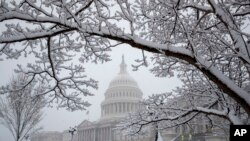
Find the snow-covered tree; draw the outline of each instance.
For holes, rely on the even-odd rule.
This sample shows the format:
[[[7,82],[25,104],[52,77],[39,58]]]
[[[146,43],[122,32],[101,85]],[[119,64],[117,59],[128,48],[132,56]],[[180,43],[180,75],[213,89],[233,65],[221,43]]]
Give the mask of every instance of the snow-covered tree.
[[[36,84],[35,82],[31,82],[31,84],[24,88],[22,86],[27,84],[28,78],[24,75],[19,75],[18,77],[13,79],[10,84],[11,89],[14,90],[5,95],[1,95],[0,98],[0,121],[12,134],[15,140],[15,141],[19,141],[26,140],[30,135],[38,130],[37,126],[40,121],[42,118],[42,109],[45,105],[46,103],[44,97],[42,96],[36,95],[39,94],[42,90],[43,92],[43,87],[41,84],[37,89],[33,89]]]
[[[175,70],[182,72],[190,68],[195,70],[205,77],[218,89],[231,98],[242,107],[245,112],[250,116],[250,97],[248,92],[243,89],[249,85],[250,59],[249,48],[249,25],[250,5],[249,1],[241,0],[183,0],[135,0],[131,1],[125,0],[88,0],[84,1],[72,0],[22,0],[19,2],[13,1],[11,2],[1,1],[0,12],[0,19],[1,25],[5,24],[5,29],[1,32],[0,45],[1,59],[17,58],[22,55],[30,57],[32,53],[36,58],[36,63],[28,65],[27,71],[21,67],[17,70],[30,75],[30,82],[35,77],[50,83],[45,92],[50,94],[51,100],[56,99],[60,101],[59,106],[67,106],[73,109],[82,109],[89,104],[81,99],[80,95],[92,95],[86,87],[91,87],[96,88],[96,81],[86,78],[83,65],[76,64],[75,53],[81,64],[88,61],[99,62],[104,62],[110,60],[107,53],[111,48],[122,43],[131,45],[132,47],[155,54],[150,61],[142,52],[143,58],[137,60],[138,64],[134,65],[135,69],[150,62],[154,63],[153,73],[160,77],[173,76]],[[67,93],[68,89],[74,90],[74,93]]]
[[[119,129],[124,130],[128,134],[132,135],[136,135],[142,133],[147,129],[157,124],[159,130],[171,128],[174,130],[179,129],[183,127],[189,127],[188,131],[181,131],[184,132],[191,132],[189,133],[200,132],[200,133],[218,131],[214,129],[221,129],[224,133],[228,134],[230,124],[250,124],[250,118],[238,103],[236,102],[222,91],[213,83],[205,77],[198,71],[190,68],[190,71],[186,70],[181,74],[179,74],[183,82],[183,86],[174,90],[172,92],[160,94],[156,94],[151,96],[147,99],[142,102],[143,108],[135,113],[130,115],[122,122],[118,126]],[[193,131],[196,129],[197,131]]]

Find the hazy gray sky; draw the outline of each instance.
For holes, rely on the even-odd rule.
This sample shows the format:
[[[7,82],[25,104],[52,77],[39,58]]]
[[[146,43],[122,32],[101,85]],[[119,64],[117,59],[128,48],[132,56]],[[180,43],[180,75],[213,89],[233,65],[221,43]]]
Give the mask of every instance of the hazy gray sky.
[[[99,120],[101,111],[100,107],[100,103],[104,100],[104,94],[108,86],[110,81],[118,74],[119,70],[119,66],[121,62],[122,54],[124,54],[127,67],[128,71],[132,77],[136,80],[139,86],[144,94],[144,98],[154,93],[160,93],[170,91],[174,88],[181,85],[181,82],[176,78],[158,78],[149,72],[149,68],[142,67],[137,71],[132,71],[131,64],[135,64],[134,60],[142,57],[140,50],[134,49],[126,45],[121,45],[118,47],[114,48],[110,54],[112,59],[112,61],[102,64],[85,64],[87,74],[93,78],[99,81],[99,89],[94,92],[95,96],[90,97],[86,98],[92,105],[88,108],[89,112],[90,110],[89,115],[86,115],[86,111],[82,111],[70,112],[64,109],[48,108],[44,108],[44,117],[40,124],[43,128],[44,131],[61,131],[69,129],[70,126],[75,126],[81,123],[83,120],[88,119],[92,121]],[[0,61],[0,66],[1,70],[0,77],[0,85],[4,84],[8,82],[12,76],[13,70],[16,66],[16,62],[24,64],[28,61],[25,59],[20,60],[16,60]],[[4,127],[0,125],[0,141],[14,141],[9,131]]]

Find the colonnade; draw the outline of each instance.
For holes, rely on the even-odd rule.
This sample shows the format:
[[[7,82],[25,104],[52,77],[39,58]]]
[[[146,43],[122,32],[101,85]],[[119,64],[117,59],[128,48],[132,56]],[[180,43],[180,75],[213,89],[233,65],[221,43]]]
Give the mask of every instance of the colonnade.
[[[107,91],[109,92],[105,94],[105,97],[107,98],[111,98],[120,97],[118,98],[124,97],[128,97],[141,98],[142,94],[141,94],[140,90],[136,89],[138,88],[135,88],[131,89],[131,91],[125,90]]]
[[[118,113],[122,113],[135,112],[138,108],[139,110],[139,103],[130,103],[122,102],[120,103],[116,103],[106,104],[102,106],[102,115],[114,114]]]
[[[113,132],[111,127],[105,127],[101,128],[96,128],[88,129],[80,130],[78,133],[78,141],[112,141],[113,139]]]

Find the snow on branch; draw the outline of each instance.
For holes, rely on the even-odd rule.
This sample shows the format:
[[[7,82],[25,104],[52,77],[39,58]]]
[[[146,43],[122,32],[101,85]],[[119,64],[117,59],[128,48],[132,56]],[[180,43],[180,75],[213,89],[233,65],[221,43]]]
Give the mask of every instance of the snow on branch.
[[[71,65],[75,55],[81,52],[79,59],[81,63],[90,62],[104,62],[110,60],[108,53],[115,44],[128,44],[135,48],[153,53],[155,53],[151,60],[155,66],[150,70],[157,76],[163,77],[168,76],[173,77],[176,70],[181,74],[185,70],[197,70],[201,73],[226,95],[230,97],[242,107],[250,115],[250,102],[249,93],[244,89],[249,85],[250,63],[250,52],[249,38],[247,29],[249,20],[249,4],[236,1],[231,1],[223,2],[211,0],[207,1],[189,1],[136,0],[132,3],[128,1],[114,0],[104,2],[100,0],[79,1],[75,0],[65,1],[53,1],[49,0],[37,1],[24,0],[18,3],[14,1],[10,2],[2,2],[0,6],[0,20],[1,24],[5,24],[5,28],[1,31],[0,40],[0,51],[1,59],[11,58],[17,58],[23,55],[29,57],[28,52],[34,55],[39,60],[35,60],[41,65],[35,64],[29,65],[26,71],[33,76],[41,78],[41,81],[53,81],[49,91],[54,93],[51,97],[55,96],[63,98],[67,97],[70,99],[78,95],[66,96],[66,89],[71,88],[82,93],[88,93],[87,89],[79,88],[80,83],[77,79],[85,75],[83,70],[78,67],[72,67],[79,65]],[[24,43],[19,48],[13,44],[18,42]],[[95,86],[93,81],[84,84],[90,86]],[[51,41],[51,47],[46,44],[48,37]],[[63,75],[62,70],[67,70],[67,76]],[[142,65],[145,61],[138,60]],[[79,68],[82,71],[76,72]],[[57,95],[58,91],[61,95]],[[65,83],[66,79],[68,84]]]

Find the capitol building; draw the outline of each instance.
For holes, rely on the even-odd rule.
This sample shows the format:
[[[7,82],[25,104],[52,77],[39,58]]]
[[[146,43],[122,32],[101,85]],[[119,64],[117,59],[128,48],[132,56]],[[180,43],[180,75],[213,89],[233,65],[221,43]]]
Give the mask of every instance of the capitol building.
[[[127,66],[123,55],[122,60],[120,66],[120,70],[118,74],[111,81],[105,93],[104,94],[105,98],[101,105],[101,117],[96,121],[83,120],[77,127],[77,133],[72,137],[68,131],[61,132],[44,132],[36,134],[31,137],[31,141],[153,141],[156,131],[152,129],[148,128],[149,133],[145,135],[135,136],[129,136],[124,134],[118,130],[114,130],[119,122],[130,113],[136,112],[138,110],[142,109],[140,102],[142,100],[143,94],[137,83],[129,74],[127,70]],[[190,132],[190,128],[184,125],[177,128],[174,128],[162,130],[160,134],[164,141],[183,141],[184,139],[181,134],[185,133]],[[193,141],[223,141],[226,139],[224,137],[211,135],[205,137],[203,135]],[[200,121],[196,121],[197,125],[194,129],[195,129],[195,133],[206,133],[207,131],[206,126],[201,119]]]
[[[127,71],[127,67],[123,55],[122,60],[120,66],[120,70],[119,72],[110,83],[109,86],[104,94],[105,98],[101,105],[101,116],[99,120],[93,122],[88,120],[85,120],[77,126],[77,134],[75,134],[73,140],[76,141],[151,141],[150,135],[137,137],[131,137],[124,135],[120,132],[114,129],[121,120],[123,118],[130,113],[136,112],[141,107],[139,103],[142,100],[143,94],[136,81],[131,77]],[[61,136],[57,131],[56,134],[48,132],[40,133],[31,137],[31,141],[67,141],[71,140],[70,135],[67,131],[61,133]]]
[[[131,137],[123,135],[118,131],[114,129],[119,121],[124,117],[130,113],[135,112],[141,108],[139,103],[142,99],[143,94],[138,85],[136,81],[131,77],[127,71],[125,62],[122,56],[122,61],[120,65],[120,71],[116,77],[110,82],[109,86],[104,94],[105,98],[101,105],[101,117],[98,121],[92,122],[85,119],[78,127],[77,136],[75,140],[80,141],[135,141],[133,140],[139,141],[139,140],[143,141],[147,141],[150,137]]]

